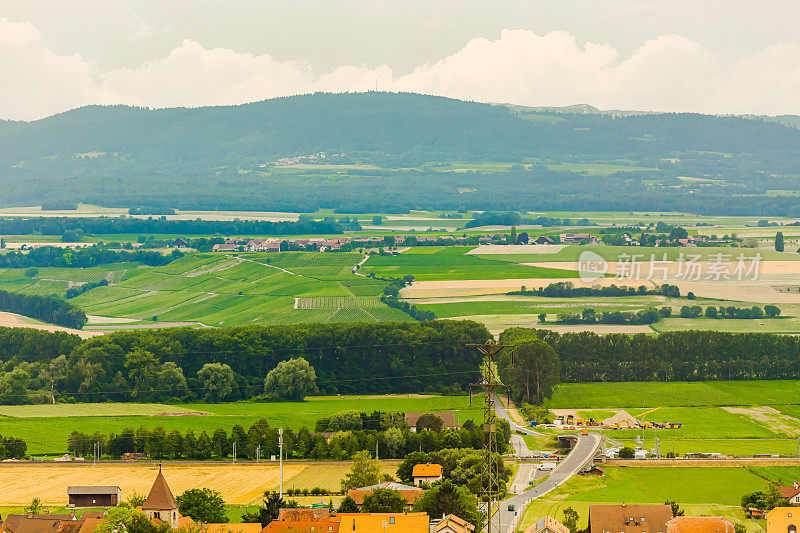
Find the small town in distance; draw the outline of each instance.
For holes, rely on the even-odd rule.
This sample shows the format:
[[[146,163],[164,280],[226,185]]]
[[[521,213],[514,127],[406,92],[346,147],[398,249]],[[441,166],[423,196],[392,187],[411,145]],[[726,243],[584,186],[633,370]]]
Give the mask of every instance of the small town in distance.
[[[800,133],[800,4],[767,0],[756,4],[634,0],[346,2],[198,2],[131,0],[22,3],[0,0],[0,393],[0,533],[796,533],[800,522]]]

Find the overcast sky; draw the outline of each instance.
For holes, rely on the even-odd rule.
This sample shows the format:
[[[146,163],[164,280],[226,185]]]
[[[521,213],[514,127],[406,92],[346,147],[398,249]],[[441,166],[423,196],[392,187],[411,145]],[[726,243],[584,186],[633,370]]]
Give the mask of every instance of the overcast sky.
[[[0,0],[0,118],[33,119],[88,104],[127,104],[156,107],[233,104],[313,91],[403,90],[483,101],[539,105],[591,104],[601,108],[718,113],[800,114],[800,0],[320,0]]]

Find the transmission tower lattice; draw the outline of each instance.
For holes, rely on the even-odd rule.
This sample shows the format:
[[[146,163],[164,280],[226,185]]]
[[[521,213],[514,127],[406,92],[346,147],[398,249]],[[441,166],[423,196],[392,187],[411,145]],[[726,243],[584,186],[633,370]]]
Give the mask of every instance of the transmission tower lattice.
[[[501,478],[499,470],[499,462],[494,458],[499,455],[496,428],[496,416],[494,410],[495,389],[505,389],[507,396],[510,396],[509,387],[502,384],[497,374],[495,356],[505,348],[511,348],[511,345],[499,345],[487,340],[486,344],[470,344],[466,346],[476,348],[483,356],[482,367],[482,378],[479,383],[470,385],[470,406],[472,402],[472,388],[480,389],[484,397],[483,446],[484,455],[481,472],[481,499],[487,502],[487,533],[493,533],[493,513],[494,499],[500,492],[500,486]],[[513,351],[509,360],[513,369]],[[497,531],[501,531],[498,523]]]

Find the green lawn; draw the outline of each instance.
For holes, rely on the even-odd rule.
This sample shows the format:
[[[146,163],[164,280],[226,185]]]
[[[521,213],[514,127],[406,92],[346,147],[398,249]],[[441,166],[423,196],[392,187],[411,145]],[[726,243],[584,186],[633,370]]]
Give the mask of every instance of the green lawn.
[[[60,454],[66,452],[67,439],[71,431],[111,433],[130,428],[163,426],[168,431],[175,429],[184,432],[189,430],[213,432],[217,427],[229,430],[237,423],[247,428],[260,418],[265,418],[273,426],[285,427],[297,430],[304,426],[313,431],[316,420],[340,411],[355,410],[370,412],[377,410],[398,412],[455,411],[460,423],[468,419],[478,419],[483,415],[480,406],[469,407],[469,396],[436,396],[388,395],[384,396],[345,396],[309,397],[303,402],[281,402],[269,403],[245,402],[214,404],[182,404],[178,407],[170,405],[159,406],[154,404],[89,404],[4,407],[18,417],[0,416],[0,435],[18,437],[26,440],[30,454]],[[162,412],[174,412],[181,409],[211,413],[205,416],[150,416]],[[105,414],[86,417],[87,410],[100,409]]]
[[[551,408],[596,409],[628,407],[651,407],[710,406],[737,405],[800,405],[800,380],[780,380],[778,381],[718,381],[696,382],[643,382],[564,384],[559,385],[554,395],[546,404]]]
[[[419,281],[432,280],[504,279],[547,278],[577,278],[577,272],[559,269],[526,266],[488,256],[465,255],[473,247],[457,246],[455,247],[428,247],[412,248],[396,256],[372,256],[362,268],[364,273],[373,273],[377,276],[388,277],[401,277],[411,274]]]

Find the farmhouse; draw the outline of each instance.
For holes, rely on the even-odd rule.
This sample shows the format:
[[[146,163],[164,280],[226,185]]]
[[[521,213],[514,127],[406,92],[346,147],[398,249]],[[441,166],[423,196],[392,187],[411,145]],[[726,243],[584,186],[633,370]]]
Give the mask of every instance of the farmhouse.
[[[800,511],[795,507],[777,507],[766,514],[766,533],[796,533],[800,527]]]
[[[406,502],[406,506],[410,506],[414,504],[418,497],[422,495],[424,491],[418,487],[406,485],[395,482],[386,482],[375,485],[348,490],[348,495],[354,500],[357,505],[361,506],[364,502],[364,498],[378,488],[398,491]]]
[[[734,533],[735,527],[731,521],[723,517],[715,516],[677,516],[667,522],[667,533]]]
[[[412,477],[414,485],[420,485],[425,482],[429,484],[442,479],[443,475],[443,467],[438,464],[426,463],[428,464],[418,464],[413,467],[412,472]]]
[[[554,240],[551,238],[547,236],[540,236],[534,240],[534,244],[546,245],[550,245],[554,244]]]
[[[590,243],[597,243],[597,238],[587,233],[564,233],[559,235],[560,241],[563,244],[578,244],[584,241]]]
[[[79,520],[75,514],[9,514],[4,522],[0,522],[0,531],[7,533],[41,533],[46,532],[69,533],[91,533],[99,525],[103,518],[103,513],[90,512],[86,511]]]
[[[525,530],[525,533],[568,533],[571,531],[567,527],[548,515],[539,519],[536,523]]]
[[[460,427],[457,422],[454,412],[439,412],[437,413],[405,413],[405,422],[411,431],[416,431],[417,422],[422,415],[427,414],[432,414],[442,419],[444,428],[456,429]]]
[[[117,505],[121,500],[121,489],[117,486],[70,486],[67,488],[68,502],[67,507],[81,508],[86,507],[112,507]]]
[[[589,526],[592,533],[666,533],[666,523],[673,518],[671,505],[628,505],[624,504],[618,505],[589,505]]]
[[[212,248],[212,252],[219,252],[236,251],[238,250],[238,246],[234,244],[225,243],[223,244],[215,244]]]
[[[474,525],[453,514],[446,515],[436,526],[434,531],[437,533],[472,533],[475,529]]]
[[[800,506],[800,482],[795,480],[792,486],[784,487],[780,487],[780,492],[781,498],[784,498],[794,505]]]
[[[301,512],[284,513],[282,508],[278,520],[273,520],[263,529],[261,533],[337,533],[341,532],[370,533],[429,533],[429,516],[425,513],[341,513],[334,515],[327,514],[327,508],[324,513],[318,515],[302,512],[315,510],[304,509],[292,510]]]

